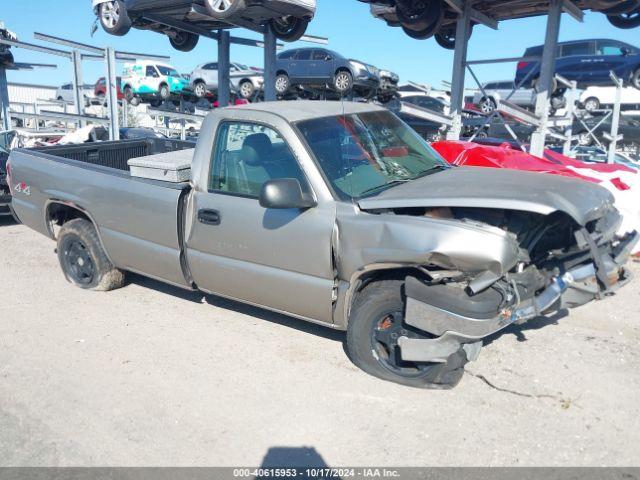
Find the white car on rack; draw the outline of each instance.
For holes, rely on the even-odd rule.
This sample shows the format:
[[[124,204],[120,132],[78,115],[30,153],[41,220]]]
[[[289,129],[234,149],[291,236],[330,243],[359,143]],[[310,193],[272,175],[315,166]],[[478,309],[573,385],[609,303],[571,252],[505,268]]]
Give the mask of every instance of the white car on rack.
[[[241,98],[247,99],[251,99],[255,93],[262,90],[264,83],[263,71],[234,62],[230,63],[230,81],[232,89],[236,91]],[[218,62],[209,62],[200,65],[194,69],[190,76],[191,88],[198,98],[202,98],[206,96],[211,92],[217,90],[219,83]]]
[[[56,91],[56,100],[70,104],[75,104],[74,88],[72,83],[65,83],[59,87]],[[83,88],[83,92],[84,102],[85,106],[90,106],[94,101],[98,101],[97,100],[94,93],[94,87],[86,85]]]
[[[613,107],[616,96],[616,87],[612,86],[606,86],[594,87],[596,86],[585,89],[580,96],[580,102],[586,110],[590,112]],[[622,89],[621,102],[622,108],[626,110],[640,110],[640,90],[633,87],[626,87]]]

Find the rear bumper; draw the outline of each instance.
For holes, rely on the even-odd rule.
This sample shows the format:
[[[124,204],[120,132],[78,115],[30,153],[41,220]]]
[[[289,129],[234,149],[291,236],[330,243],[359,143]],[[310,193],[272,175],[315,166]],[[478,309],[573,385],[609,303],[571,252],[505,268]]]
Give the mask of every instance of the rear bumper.
[[[509,306],[503,307],[499,314],[485,318],[474,318],[436,307],[425,302],[427,286],[413,278],[407,279],[406,289],[407,301],[405,320],[407,324],[433,335],[434,339],[419,339],[404,337],[398,339],[402,359],[407,361],[445,363],[449,357],[463,347],[469,360],[475,360],[479,354],[483,339],[502,330],[512,324],[520,324],[550,312],[565,308],[574,308],[611,293],[623,286],[631,280],[632,275],[624,266],[640,236],[636,231],[622,239],[615,248],[596,261],[578,266],[561,275],[554,277],[549,285],[534,298],[521,302],[514,298]],[[600,272],[598,268],[603,268],[605,272]]]

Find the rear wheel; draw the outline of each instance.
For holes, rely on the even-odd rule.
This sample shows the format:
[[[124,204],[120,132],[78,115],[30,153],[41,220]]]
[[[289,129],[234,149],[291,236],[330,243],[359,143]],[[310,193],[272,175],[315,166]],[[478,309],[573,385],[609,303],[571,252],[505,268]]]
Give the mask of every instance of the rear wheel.
[[[111,263],[103,249],[94,226],[86,219],[75,219],[64,224],[58,236],[58,243],[57,252],[60,265],[67,280],[80,288],[98,291],[108,291],[122,287],[125,282],[125,274]]]
[[[113,0],[100,4],[99,9],[99,16],[100,22],[104,30],[111,35],[120,36],[126,35],[130,30],[132,26],[132,23],[128,15],[126,7],[123,0]]]
[[[350,357],[354,364],[366,372],[381,379],[417,388],[445,388],[455,386],[461,378],[467,359],[463,351],[451,355],[446,363],[419,363],[402,361],[397,338],[404,336],[411,338],[434,338],[428,334],[404,323],[404,299],[402,294],[404,282],[391,280],[373,283],[367,286],[358,294],[351,313],[347,333],[347,349]]]
[[[240,83],[238,91],[239,91],[240,97],[244,99],[248,99],[252,98],[255,92],[255,88],[252,82],[248,80],[247,80]]]
[[[287,42],[293,42],[299,40],[306,32],[309,22],[308,20],[291,16],[284,17],[276,18],[270,21],[271,28],[277,38]]]
[[[169,37],[170,43],[174,49],[184,52],[189,52],[193,50],[197,45],[199,41],[199,35],[191,33],[179,31],[175,33],[175,35]]]
[[[205,7],[207,11],[212,17],[223,20],[228,19],[245,9],[245,0],[205,0]]]

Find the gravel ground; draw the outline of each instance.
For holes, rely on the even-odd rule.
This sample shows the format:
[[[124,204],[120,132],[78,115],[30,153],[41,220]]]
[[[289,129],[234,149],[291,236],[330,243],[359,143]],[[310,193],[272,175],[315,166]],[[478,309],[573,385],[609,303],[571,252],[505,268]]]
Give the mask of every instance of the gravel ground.
[[[0,267],[3,303],[0,315],[0,465],[101,466],[190,465],[269,465],[280,464],[418,466],[478,465],[625,466],[640,464],[640,355],[640,294],[637,279],[615,296],[555,318],[536,320],[491,339],[456,389],[449,391],[416,391],[369,377],[351,364],[344,353],[343,334],[222,299],[183,291],[137,276],[126,288],[110,293],[85,292],[66,283],[57,264],[53,242],[21,226],[0,219]],[[640,274],[639,263],[631,268]]]

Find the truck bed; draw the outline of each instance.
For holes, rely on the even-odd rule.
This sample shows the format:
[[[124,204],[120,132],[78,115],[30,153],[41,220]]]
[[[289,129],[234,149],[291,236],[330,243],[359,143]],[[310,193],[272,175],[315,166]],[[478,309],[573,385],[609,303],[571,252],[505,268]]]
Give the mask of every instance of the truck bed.
[[[76,145],[65,145],[35,148],[31,150],[45,153],[57,157],[75,160],[81,162],[125,171],[129,171],[128,160],[134,158],[194,148],[196,143],[186,141],[157,138],[159,139],[148,139],[121,141],[87,143]]]
[[[11,153],[10,161],[15,172],[19,172],[18,182],[28,178],[28,193],[14,191],[13,206],[22,223],[48,236],[53,236],[52,223],[48,220],[59,206],[72,206],[86,213],[96,226],[101,240],[114,265],[177,285],[187,286],[182,263],[182,211],[184,199],[190,188],[189,183],[173,183],[130,176],[128,159],[165,152],[193,148],[193,143],[159,139],[138,140],[40,148],[31,150],[17,149]]]

